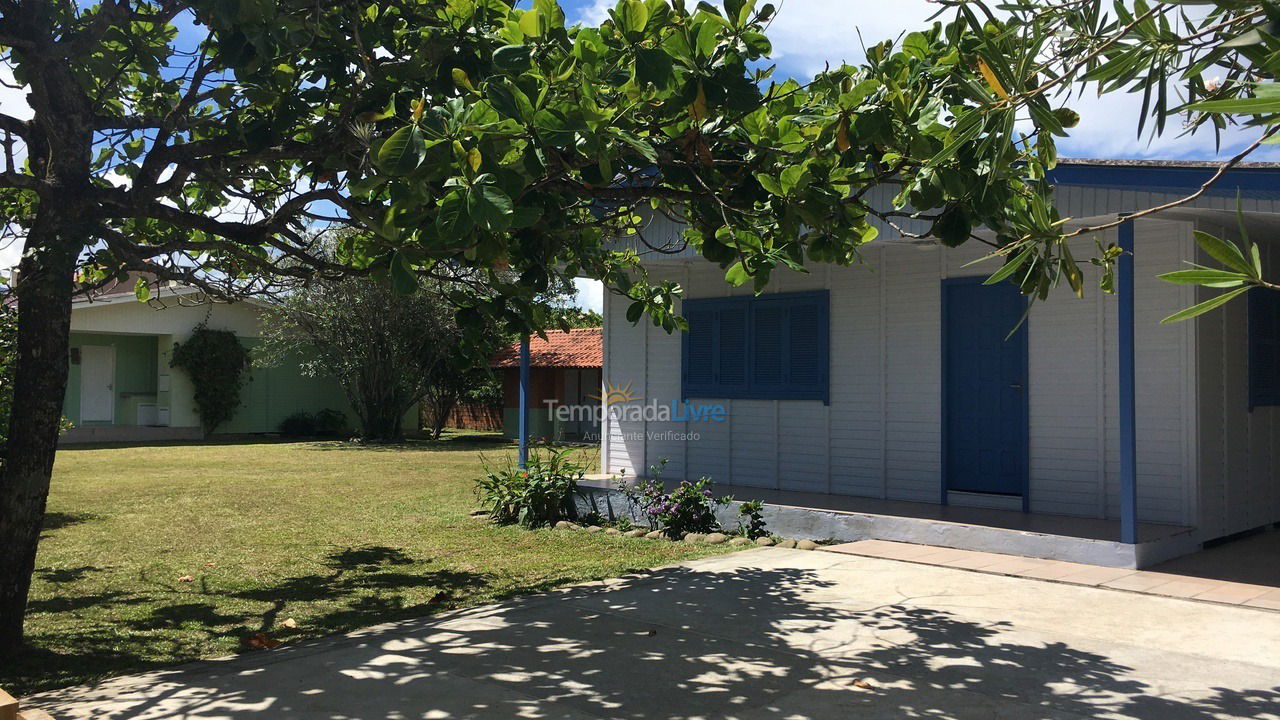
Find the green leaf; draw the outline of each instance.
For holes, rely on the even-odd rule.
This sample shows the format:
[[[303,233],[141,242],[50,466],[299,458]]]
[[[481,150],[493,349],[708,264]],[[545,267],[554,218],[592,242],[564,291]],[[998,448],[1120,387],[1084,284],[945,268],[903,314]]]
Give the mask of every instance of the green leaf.
[[[986,285],[992,285],[1001,282],[1010,276],[1029,260],[1034,255],[1035,245],[1029,245],[1008,261],[1005,265],[990,276],[983,284]]]
[[[919,32],[912,32],[903,40],[903,52],[912,57],[922,59],[927,57],[929,52],[929,42],[925,35]]]
[[[511,198],[498,186],[487,184],[477,184],[467,190],[467,212],[476,225],[492,231],[503,230],[510,226],[513,219],[513,206]]]
[[[378,151],[377,162],[384,171],[392,175],[404,175],[413,171],[421,164],[427,149],[426,142],[417,126],[407,126],[398,130],[389,137]]]
[[[791,194],[795,191],[801,191],[807,186],[810,179],[807,166],[800,164],[789,166],[782,171],[780,177],[780,184],[785,194]]]
[[[674,78],[672,58],[665,51],[659,48],[641,48],[636,51],[635,72],[636,81],[641,84],[651,84],[659,89],[664,89],[670,86]]]
[[[136,299],[141,302],[145,302],[149,300],[151,296],[150,286],[144,278],[138,278],[135,284],[134,291]]]
[[[467,73],[462,68],[452,68],[451,75],[453,81],[456,86],[475,92],[475,89],[471,82]]]
[[[532,118],[534,111],[532,103],[520,88],[509,80],[504,78],[499,82],[490,82],[485,85],[485,95],[489,103],[496,111],[505,116],[523,123],[528,123]]]
[[[641,36],[649,20],[649,10],[643,0],[621,0],[615,10],[611,11],[616,24],[620,30],[634,40]]]
[[[1228,267],[1251,276],[1255,275],[1254,270],[1240,249],[1232,243],[1206,232],[1196,230],[1194,234],[1195,239],[1200,248],[1213,258]]]
[[[1226,113],[1231,114],[1253,114],[1258,115],[1276,113],[1280,112],[1280,97],[1254,97],[1250,98],[1226,99],[1205,101],[1189,104],[1186,108],[1193,111]]]
[[[1214,309],[1247,292],[1253,288],[1251,286],[1238,288],[1224,293],[1206,301],[1180,311],[1163,319],[1162,324],[1174,323],[1192,318]]]
[[[472,229],[473,223],[467,211],[467,203],[461,192],[454,191],[446,195],[440,202],[435,223],[441,238],[448,241],[459,240]]]
[[[634,301],[628,308],[626,312],[627,321],[633,324],[637,323],[643,314],[644,308],[643,302],[638,301]]]
[[[1258,29],[1254,28],[1247,31],[1238,36],[1220,44],[1218,48],[1232,48],[1245,47],[1258,44],[1264,41],[1264,37]]]
[[[404,295],[412,294],[418,287],[418,280],[406,258],[400,251],[396,250],[392,255],[390,265],[390,275],[392,286],[396,293]]]
[[[757,180],[764,189],[769,192],[780,197],[785,197],[786,194],[778,180],[764,173],[757,173],[755,176]]]
[[[357,116],[357,121],[365,123],[375,123],[395,116],[395,96],[391,94],[386,105],[382,111],[370,111],[362,113]]]
[[[501,70],[513,73],[518,73],[528,69],[531,65],[532,47],[523,45],[509,45],[499,48],[494,52],[492,57],[494,65]]]
[[[650,162],[657,163],[658,157],[655,148],[647,141],[636,136],[628,131],[615,129],[612,134],[637,151]]]
[[[389,178],[385,176],[377,175],[370,175],[350,181],[348,189],[352,195],[364,195],[376,189],[387,182]]]
[[[764,34],[756,32],[747,32],[742,34],[742,39],[744,43],[754,56],[765,56],[772,52],[772,44]]]
[[[544,33],[546,24],[540,13],[535,9],[525,11],[518,22],[519,27],[526,37],[537,38],[541,37]]]
[[[751,279],[747,272],[745,267],[742,262],[737,262],[728,269],[725,275],[725,280],[730,284],[734,286],[741,286]]]
[[[1207,268],[1205,269],[1182,270],[1157,275],[1159,279],[1178,284],[1193,285],[1212,287],[1238,287],[1251,279],[1245,274]]]

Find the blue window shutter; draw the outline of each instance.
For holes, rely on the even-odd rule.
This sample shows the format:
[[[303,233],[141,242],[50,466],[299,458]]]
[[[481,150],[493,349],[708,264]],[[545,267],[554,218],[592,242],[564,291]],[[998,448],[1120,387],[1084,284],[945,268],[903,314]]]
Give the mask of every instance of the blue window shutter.
[[[826,302],[805,298],[791,303],[790,309],[789,368],[789,383],[797,391],[818,392],[825,389],[825,379],[828,360],[826,349],[828,324],[826,318]]]
[[[1249,292],[1248,323],[1250,407],[1280,405],[1280,292],[1266,289],[1260,289]]]
[[[684,397],[783,399],[829,401],[829,292],[819,291],[767,295],[685,300],[682,311],[691,326],[683,341],[682,389]]]
[[[690,325],[684,341],[683,376],[686,396],[688,392],[704,392],[714,386],[716,357],[714,347],[716,312],[695,301],[686,301],[682,312]]]
[[[717,343],[716,384],[722,388],[747,388],[747,372],[749,303],[744,297],[743,302],[729,304],[719,310],[717,326]]]
[[[788,310],[786,303],[757,301],[753,309],[752,318],[751,378],[753,387],[782,387],[786,381],[786,362],[788,354],[787,339]]]

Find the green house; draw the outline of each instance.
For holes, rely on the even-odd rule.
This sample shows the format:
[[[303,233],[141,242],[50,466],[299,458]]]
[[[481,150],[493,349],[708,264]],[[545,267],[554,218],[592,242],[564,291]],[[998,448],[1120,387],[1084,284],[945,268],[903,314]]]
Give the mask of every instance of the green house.
[[[171,285],[156,288],[148,302],[137,301],[131,283],[123,283],[91,297],[77,297],[73,303],[70,345],[70,371],[64,403],[64,414],[74,427],[62,436],[62,444],[120,441],[136,442],[199,439],[205,437],[194,402],[192,382],[181,369],[169,367],[174,345],[183,342],[202,321],[212,328],[232,330],[249,350],[259,343],[261,323],[270,306],[254,299],[233,303],[211,303],[196,289]],[[352,425],[357,421],[342,391],[331,378],[304,377],[296,360],[267,368],[253,366],[241,394],[241,405],[232,419],[216,429],[219,435],[274,433],[283,419],[300,411],[315,412],[328,408],[343,412]]]

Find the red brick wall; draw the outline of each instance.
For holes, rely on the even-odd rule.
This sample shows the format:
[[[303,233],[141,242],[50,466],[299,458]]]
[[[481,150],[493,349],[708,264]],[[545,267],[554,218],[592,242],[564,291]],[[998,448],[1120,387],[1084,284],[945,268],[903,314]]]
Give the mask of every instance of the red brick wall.
[[[459,403],[451,413],[446,423],[447,427],[462,429],[489,431],[501,431],[503,427],[503,415],[501,407],[475,403]]]

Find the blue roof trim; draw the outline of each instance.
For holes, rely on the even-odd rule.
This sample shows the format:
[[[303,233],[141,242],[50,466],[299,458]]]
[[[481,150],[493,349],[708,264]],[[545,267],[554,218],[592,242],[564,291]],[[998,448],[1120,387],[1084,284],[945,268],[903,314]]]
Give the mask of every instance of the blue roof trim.
[[[1056,185],[1064,185],[1148,191],[1162,191],[1189,192],[1197,190],[1214,175],[1217,169],[1210,167],[1063,164],[1048,173],[1049,180]],[[1259,199],[1280,199],[1280,168],[1245,168],[1231,169],[1207,191],[1205,195],[1234,197],[1238,194],[1244,197]]]

